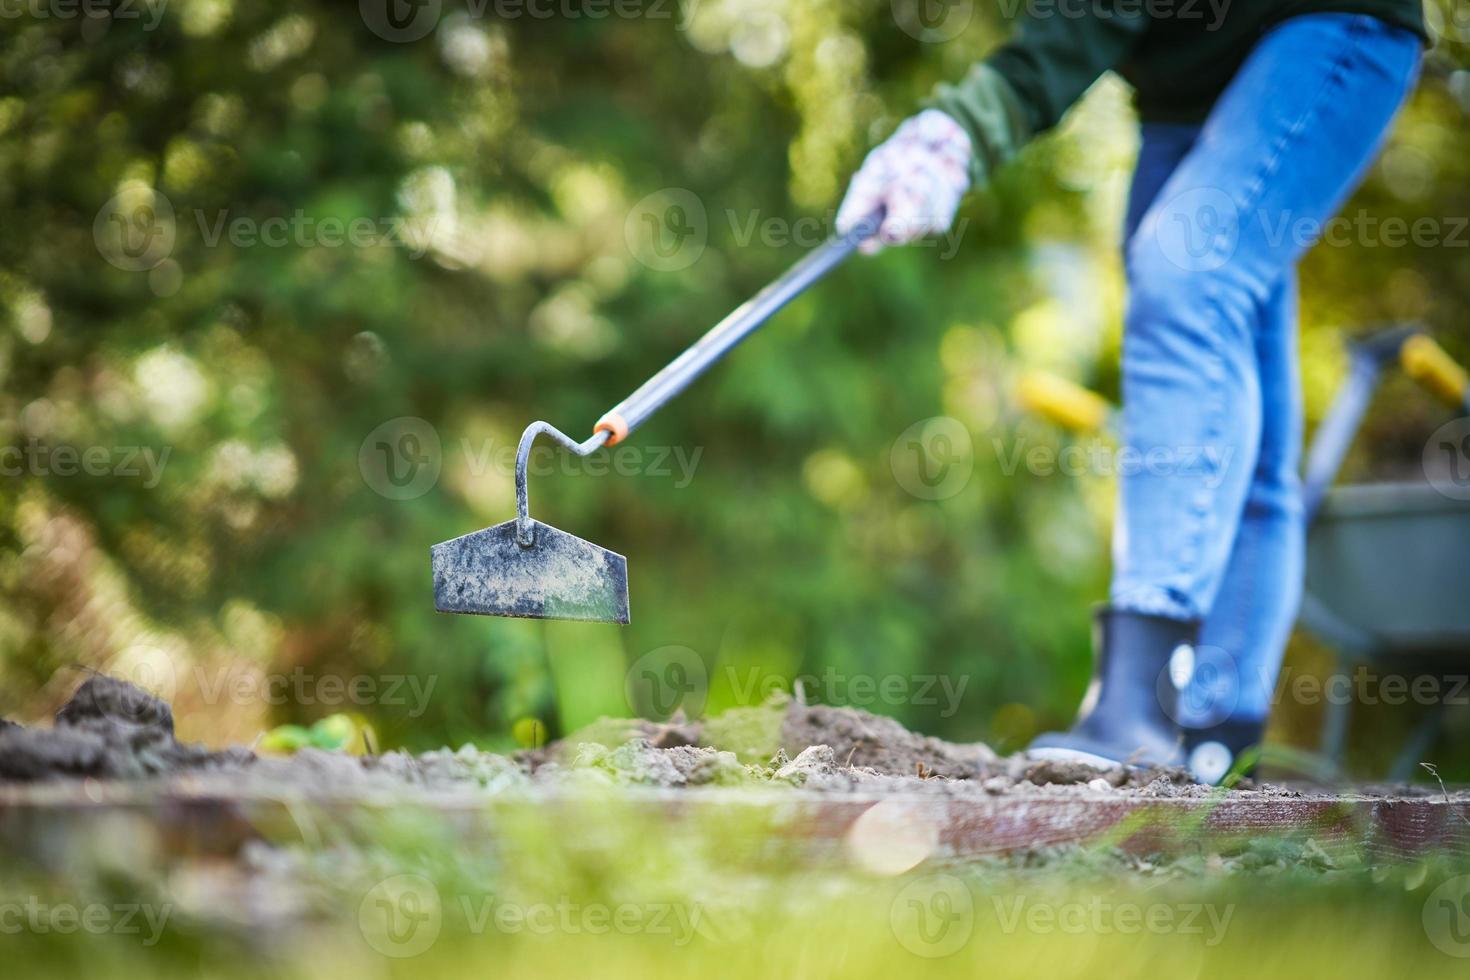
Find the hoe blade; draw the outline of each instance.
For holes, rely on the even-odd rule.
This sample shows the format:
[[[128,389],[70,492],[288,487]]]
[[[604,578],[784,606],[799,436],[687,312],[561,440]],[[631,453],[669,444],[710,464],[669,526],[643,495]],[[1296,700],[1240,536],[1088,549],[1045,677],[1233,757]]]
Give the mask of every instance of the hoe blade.
[[[629,623],[626,558],[540,522],[534,522],[534,543],[527,547],[517,543],[515,519],[432,546],[431,553],[436,610],[444,612],[517,617]]]

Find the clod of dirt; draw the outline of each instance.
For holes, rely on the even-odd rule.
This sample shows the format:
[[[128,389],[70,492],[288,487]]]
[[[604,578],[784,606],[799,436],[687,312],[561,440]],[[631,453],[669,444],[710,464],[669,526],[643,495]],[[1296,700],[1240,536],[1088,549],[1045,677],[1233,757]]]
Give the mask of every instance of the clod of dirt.
[[[91,733],[58,729],[50,731],[27,729],[13,724],[0,731],[0,778],[19,781],[34,781],[57,776],[96,776],[107,770],[106,747],[101,738]]]
[[[794,760],[787,761],[776,770],[774,779],[800,786],[815,778],[819,780],[823,777],[835,774],[838,768],[832,748],[824,744],[810,746],[802,750]]]
[[[1064,760],[1042,759],[1029,766],[1022,775],[1025,780],[1036,785],[1066,785],[1089,784],[1099,779],[1105,780],[1109,787],[1115,788],[1124,785],[1128,779],[1127,770],[1120,766],[1103,769],[1084,763]]]
[[[528,776],[515,761],[507,757],[481,751],[468,744],[456,752],[441,750],[428,752],[415,758],[404,753],[393,752],[377,758],[385,768],[411,763],[415,764],[425,784],[432,787],[474,785],[482,789],[496,791],[524,786],[529,782]]]
[[[782,740],[788,753],[795,753],[798,759],[809,746],[828,746],[836,763],[845,767],[868,768],[885,775],[968,779],[988,776],[1003,769],[1003,763],[993,750],[981,743],[956,744],[911,732],[895,720],[851,708],[798,704],[793,701],[787,708],[782,727]]]
[[[641,737],[611,750],[595,743],[583,743],[572,765],[574,769],[596,769],[605,772],[618,782],[667,787],[707,785],[733,785],[751,781],[752,776],[732,753],[685,745],[660,750]]]
[[[247,750],[238,748],[216,753],[197,745],[181,743],[174,738],[173,713],[167,703],[130,684],[101,674],[90,677],[58,712],[52,729],[38,729],[9,724],[0,728],[0,780],[31,781],[68,777],[133,779],[184,770],[227,765],[241,766],[255,757]]]
[[[1140,795],[1165,798],[1178,797],[1193,797],[1209,795],[1211,788],[1198,784],[1185,769],[1171,767],[1131,772],[1130,786],[1141,786]]]
[[[1100,768],[1074,761],[1045,759],[1030,761],[1025,764],[1021,776],[1022,781],[1038,786],[1070,786],[1085,785],[1094,789],[1124,789],[1155,797],[1190,796],[1205,792],[1205,788],[1199,786],[1185,769],[1176,767],[1130,768],[1119,765],[1106,768]]]
[[[174,734],[174,722],[172,710],[168,703],[129,683],[106,675],[94,674],[86,680],[56,714],[55,720],[58,725],[83,727],[95,722],[131,724],[152,730],[171,738]]]

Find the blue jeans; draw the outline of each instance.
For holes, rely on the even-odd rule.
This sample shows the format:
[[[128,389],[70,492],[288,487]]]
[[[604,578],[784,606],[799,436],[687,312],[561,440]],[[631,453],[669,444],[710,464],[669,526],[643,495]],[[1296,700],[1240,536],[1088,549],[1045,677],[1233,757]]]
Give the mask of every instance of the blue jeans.
[[[1296,338],[1296,262],[1362,178],[1417,75],[1421,42],[1410,33],[1361,14],[1314,14],[1288,19],[1264,35],[1202,126],[1146,124],[1127,214],[1126,266],[1129,288],[1122,361],[1123,406],[1119,512],[1115,527],[1112,604],[1125,610],[1203,621],[1196,681],[1185,696],[1186,725],[1264,719],[1301,594],[1304,559],[1304,525],[1298,471],[1302,425]]]

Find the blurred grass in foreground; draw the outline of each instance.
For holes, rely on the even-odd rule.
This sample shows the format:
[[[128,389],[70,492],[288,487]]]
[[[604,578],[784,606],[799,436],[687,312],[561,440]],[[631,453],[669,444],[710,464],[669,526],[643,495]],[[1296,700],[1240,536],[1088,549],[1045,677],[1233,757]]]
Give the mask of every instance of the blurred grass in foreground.
[[[0,884],[0,930],[5,931],[5,976],[372,978],[492,976],[902,976],[919,969],[935,976],[1195,976],[1464,975],[1460,956],[1470,955],[1466,868],[1444,859],[1374,865],[1354,850],[1291,837],[1260,839],[1229,851],[1153,861],[1098,847],[1071,848],[880,874],[906,866],[902,841],[869,841],[866,856],[850,845],[815,845],[778,807],[691,810],[656,823],[619,806],[616,794],[592,794],[510,810],[488,826],[485,812],[472,807],[447,816],[396,807],[338,822],[308,807],[292,809],[293,828],[276,843],[251,843],[237,861],[164,857],[143,823],[116,822],[103,833],[49,842],[7,862]],[[74,909],[67,934],[55,910]]]

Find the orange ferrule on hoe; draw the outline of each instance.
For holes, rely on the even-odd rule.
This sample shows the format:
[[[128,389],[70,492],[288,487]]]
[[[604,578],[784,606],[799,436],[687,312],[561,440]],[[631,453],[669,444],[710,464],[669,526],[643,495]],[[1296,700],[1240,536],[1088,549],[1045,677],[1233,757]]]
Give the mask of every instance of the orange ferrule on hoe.
[[[617,444],[627,437],[629,430],[628,422],[618,412],[608,412],[594,425],[594,432],[607,432],[609,436],[604,445],[612,446]]]

